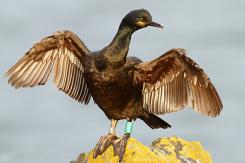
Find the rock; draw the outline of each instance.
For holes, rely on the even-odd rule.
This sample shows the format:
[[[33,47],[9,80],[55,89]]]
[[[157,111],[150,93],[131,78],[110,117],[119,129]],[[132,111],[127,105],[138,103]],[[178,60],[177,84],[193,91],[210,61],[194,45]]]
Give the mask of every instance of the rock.
[[[150,147],[145,146],[134,138],[130,138],[127,145],[125,154],[122,162],[137,163],[150,163],[154,162],[159,163],[212,163],[212,158],[209,152],[205,151],[200,143],[195,141],[189,142],[183,139],[173,136],[174,137],[158,138],[157,140],[153,141]],[[111,145],[102,155],[100,155],[95,159],[93,159],[93,150],[89,153],[84,153],[80,154],[80,155],[76,161],[72,161],[71,163],[87,163],[85,162],[94,163],[102,162],[111,163],[117,163],[119,160],[118,156],[114,156],[113,149]]]

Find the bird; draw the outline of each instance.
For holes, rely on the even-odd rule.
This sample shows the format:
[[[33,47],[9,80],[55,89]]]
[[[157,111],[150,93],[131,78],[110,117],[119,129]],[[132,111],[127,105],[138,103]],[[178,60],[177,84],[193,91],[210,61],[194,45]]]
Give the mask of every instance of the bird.
[[[139,58],[131,56],[127,57],[132,34],[141,29],[152,26],[152,27],[163,28],[161,24],[154,22],[149,11],[145,9],[138,9],[129,12],[122,20],[115,36],[109,44],[100,50],[96,51],[90,51],[81,39],[77,35],[70,31],[66,30],[60,30],[34,44],[17,63],[6,72],[9,84],[16,88],[27,87],[34,87],[40,85],[44,85],[51,76],[56,87],[80,103],[87,105],[91,98],[104,113],[111,123],[108,134],[101,136],[94,149],[93,156],[95,158],[103,153],[108,147],[112,145],[115,154],[122,160],[128,140],[132,132],[133,123],[136,119],[140,119],[146,123],[150,128],[155,129],[161,128],[164,129],[171,127],[171,125],[158,116],[173,112],[179,111],[187,107],[193,108],[194,111],[211,117],[215,117],[220,114],[223,106],[220,98],[214,86],[207,75],[199,65],[188,56],[186,50],[181,48],[173,48],[157,58],[150,61],[144,62]],[[125,132],[120,138],[115,131],[116,125],[119,120],[126,120]]]

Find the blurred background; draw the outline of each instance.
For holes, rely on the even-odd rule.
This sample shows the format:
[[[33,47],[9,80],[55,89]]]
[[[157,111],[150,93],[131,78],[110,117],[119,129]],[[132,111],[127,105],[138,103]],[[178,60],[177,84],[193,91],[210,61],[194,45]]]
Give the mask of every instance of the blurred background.
[[[76,158],[81,152],[90,151],[96,144],[100,136],[107,134],[110,124],[102,111],[91,101],[88,106],[83,106],[55,88],[50,82],[44,86],[28,89],[20,89],[16,90],[7,84],[7,79],[2,76],[34,43],[58,30],[65,29],[71,30],[79,36],[91,50],[99,50],[108,44],[114,36],[121,20],[130,10],[144,8],[150,11],[155,21],[164,24],[164,31],[154,28],[147,28],[134,33],[130,47],[129,55],[133,55],[146,61],[153,59],[170,49],[179,47],[187,49],[189,56],[201,66],[209,76],[216,87],[223,102],[224,108],[220,116],[214,119],[196,113],[190,109],[186,109],[180,112],[160,116],[172,125],[172,129],[162,130],[152,130],[140,120],[135,121],[133,136],[148,146],[155,138],[175,135],[191,141],[200,141],[211,154],[215,163],[244,163],[244,154],[245,120],[243,116],[245,103],[245,78],[244,74],[245,66],[245,0],[214,0],[198,1],[194,0],[176,1],[166,1],[130,0],[118,1],[112,0],[104,1],[86,0],[82,1],[78,0],[69,1],[61,0],[48,0],[36,1],[24,0],[20,1],[14,0],[0,0],[0,47],[1,51],[0,68],[0,98],[1,102],[0,109],[0,163],[41,163],[45,162],[66,163]],[[121,121],[116,129],[119,134],[123,134],[125,121]]]

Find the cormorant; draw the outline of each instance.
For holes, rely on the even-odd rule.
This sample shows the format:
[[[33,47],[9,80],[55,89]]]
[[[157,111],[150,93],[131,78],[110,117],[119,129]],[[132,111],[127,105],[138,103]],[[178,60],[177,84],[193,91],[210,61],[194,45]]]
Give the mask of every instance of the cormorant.
[[[222,108],[222,103],[213,85],[208,77],[200,67],[186,55],[185,49],[172,49],[161,56],[149,62],[143,62],[139,59],[135,57],[127,57],[131,37],[134,32],[140,29],[150,26],[163,28],[160,24],[153,22],[151,14],[145,9],[130,11],[122,20],[117,33],[111,43],[100,51],[91,52],[79,38],[72,31],[59,31],[49,36],[34,44],[32,48],[5,74],[9,77],[9,83],[16,88],[25,87],[33,87],[39,85],[44,85],[53,71],[53,82],[59,90],[64,92],[77,101],[85,104],[89,103],[91,96],[95,102],[111,122],[109,134],[101,137],[95,148],[94,157],[96,157],[104,152],[108,146],[113,145],[114,153],[122,160],[126,145],[132,129],[132,121],[138,118],[144,121],[152,129],[172,127],[162,119],[155,115],[178,111],[186,107],[190,107],[200,113],[213,117],[218,116]],[[116,137],[115,129],[117,122],[123,119],[127,119],[127,124],[125,130],[125,134],[120,138]]]

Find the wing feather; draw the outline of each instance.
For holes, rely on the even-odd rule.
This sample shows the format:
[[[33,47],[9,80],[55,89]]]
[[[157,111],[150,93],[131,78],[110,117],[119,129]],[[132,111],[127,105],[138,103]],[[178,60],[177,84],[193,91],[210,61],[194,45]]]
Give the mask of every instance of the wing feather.
[[[38,63],[38,65],[34,67],[34,68],[30,73],[28,77],[26,77],[30,80],[25,84],[27,84],[26,86],[30,85],[28,86],[33,87],[33,85],[36,79],[40,76],[42,76],[43,72],[44,70],[45,72],[47,65],[48,67],[47,63],[40,63],[42,62]]]
[[[142,92],[143,98],[143,107],[147,110],[152,113],[161,114],[178,111],[186,107],[192,107],[196,111],[201,113],[207,115],[214,117],[218,115],[223,107],[220,99],[214,87],[208,77],[200,67],[192,60],[186,56],[185,50],[181,49],[172,49],[160,57],[149,62],[141,63],[135,66],[134,77],[134,83],[138,88],[142,88],[142,84],[143,86]]]
[[[71,64],[71,70],[70,71],[72,75],[70,76],[69,81],[69,83],[71,84],[67,85],[68,89],[68,95],[69,93],[72,97],[72,92],[74,87],[75,79],[77,77],[74,76],[75,72],[75,68],[73,64]]]
[[[76,100],[80,102],[88,103],[91,95],[88,89],[84,75],[85,58],[89,56],[90,52],[81,40],[73,33],[69,31],[58,31],[51,36],[47,37],[36,43],[32,47],[13,67],[8,70],[6,74],[9,78],[8,82],[16,88],[25,87],[33,87],[38,85],[42,85],[46,83],[52,71],[53,73],[53,82],[59,90],[61,90]]]
[[[49,77],[52,70],[52,68],[54,64],[50,58],[49,65],[46,71],[43,75],[44,76],[37,78],[39,79],[35,82],[35,86],[39,85],[37,84],[41,85],[45,84],[48,79],[48,77]],[[56,58],[55,60],[57,60]]]
[[[79,78],[78,78],[80,74],[78,68],[77,68],[74,66],[75,67],[74,70],[75,71],[74,74],[79,74],[75,76],[74,85],[72,87],[75,89],[72,89],[72,91],[71,95],[75,98],[76,98],[77,87],[79,80]]]

